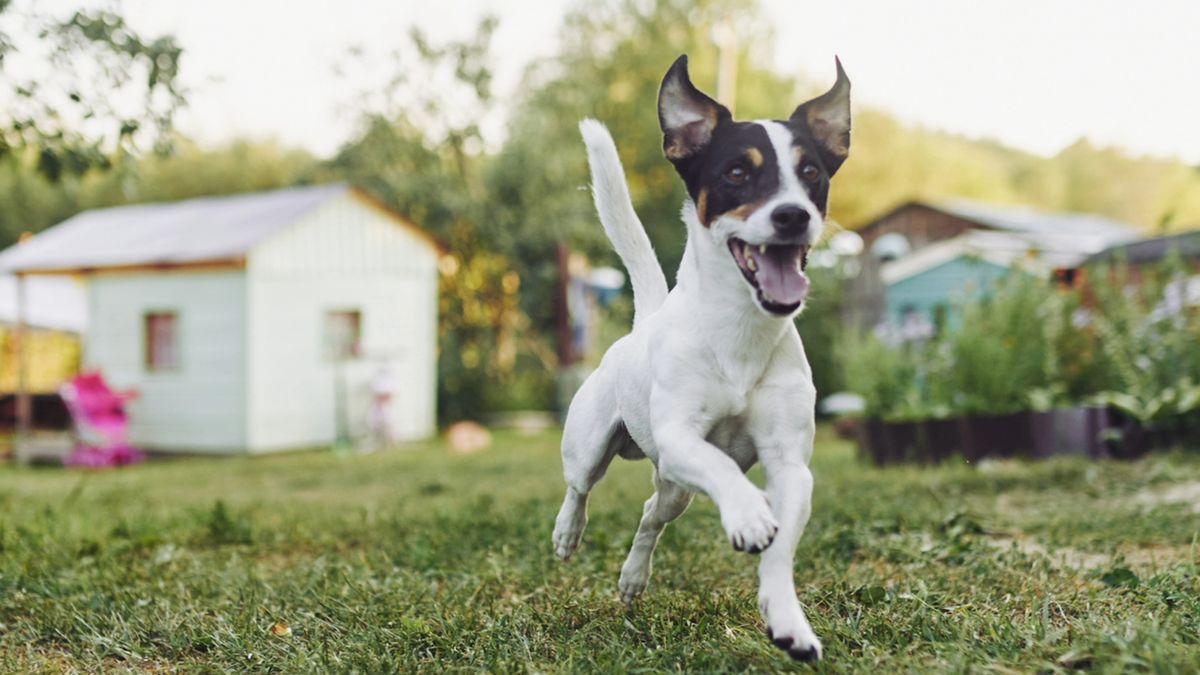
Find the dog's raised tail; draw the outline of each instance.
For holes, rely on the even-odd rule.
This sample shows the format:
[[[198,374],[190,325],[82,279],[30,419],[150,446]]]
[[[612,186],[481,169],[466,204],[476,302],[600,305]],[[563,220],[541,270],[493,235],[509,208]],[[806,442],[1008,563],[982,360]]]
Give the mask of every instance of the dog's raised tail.
[[[634,295],[635,323],[657,310],[665,301],[668,290],[665,276],[642,224],[634,209],[628,190],[625,174],[613,139],[604,125],[595,119],[583,119],[579,126],[587,151],[592,180],[594,202],[603,227],[629,274]]]

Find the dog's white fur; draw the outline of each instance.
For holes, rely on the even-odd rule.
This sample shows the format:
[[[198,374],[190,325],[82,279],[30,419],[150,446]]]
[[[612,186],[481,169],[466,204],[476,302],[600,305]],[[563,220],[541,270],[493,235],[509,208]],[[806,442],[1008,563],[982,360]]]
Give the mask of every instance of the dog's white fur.
[[[668,294],[665,279],[629,198],[624,175],[612,137],[600,123],[586,119],[580,125],[592,171],[595,201],[604,228],[630,273],[635,299],[635,329],[612,346],[573,399],[566,419],[562,450],[567,491],[553,534],[557,554],[566,560],[579,544],[585,525],[588,494],[615,455],[644,455],[653,461],[655,492],[648,501],[618,584],[622,599],[629,603],[647,587],[653,551],[664,527],[686,510],[695,492],[702,492],[716,501],[727,536],[736,547],[761,550],[759,607],[774,640],[790,639],[795,650],[820,652],[821,647],[798,601],[793,580],[794,549],[810,516],[813,479],[808,467],[813,445],[815,390],[801,340],[791,317],[772,315],[763,310],[729,252],[726,241],[734,235],[754,247],[774,235],[769,213],[784,202],[799,204],[810,212],[809,243],[818,241],[823,219],[792,171],[781,166],[781,192],[745,220],[722,216],[705,229],[689,199],[682,210],[688,236],[676,286]],[[777,122],[761,122],[780,158],[790,157],[790,132]],[[765,493],[743,474],[755,461],[762,462],[766,477]]]

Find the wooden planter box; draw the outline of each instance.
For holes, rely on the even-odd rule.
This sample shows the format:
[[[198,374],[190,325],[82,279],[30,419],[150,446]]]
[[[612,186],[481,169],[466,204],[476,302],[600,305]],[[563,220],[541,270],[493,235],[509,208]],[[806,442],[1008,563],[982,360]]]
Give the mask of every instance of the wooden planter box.
[[[1117,411],[1112,411],[1109,438],[1105,441],[1108,455],[1120,459],[1135,459],[1152,451],[1168,449],[1179,446],[1187,446],[1200,447],[1200,418],[1194,417],[1189,420],[1178,420],[1173,424],[1146,425]]]
[[[861,452],[879,466],[905,462],[938,463],[956,457],[971,463],[990,458],[1001,459],[1018,457],[1041,458],[1059,455],[1080,455],[1096,458],[1109,456],[1109,449],[1105,442],[1105,432],[1111,424],[1108,408],[1099,407],[1075,407],[1040,412],[1028,411],[990,416],[970,416],[902,422],[888,422],[870,419],[861,421],[858,427],[858,440]]]

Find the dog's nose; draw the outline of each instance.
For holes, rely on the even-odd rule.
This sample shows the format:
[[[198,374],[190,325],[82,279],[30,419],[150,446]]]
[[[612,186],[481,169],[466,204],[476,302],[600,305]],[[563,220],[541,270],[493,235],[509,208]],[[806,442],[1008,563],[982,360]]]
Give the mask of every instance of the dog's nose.
[[[795,204],[787,204],[777,207],[771,214],[772,223],[779,234],[787,236],[796,236],[802,234],[807,230],[809,222],[811,216],[807,210]]]

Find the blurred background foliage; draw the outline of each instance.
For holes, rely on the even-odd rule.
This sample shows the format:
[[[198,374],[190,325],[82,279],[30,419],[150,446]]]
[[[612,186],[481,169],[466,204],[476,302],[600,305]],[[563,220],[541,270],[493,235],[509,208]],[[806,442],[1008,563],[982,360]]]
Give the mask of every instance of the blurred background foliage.
[[[172,113],[185,101],[174,80],[183,60],[171,39],[136,36],[115,13],[78,14],[66,21],[13,15],[0,0],[0,78],[14,25],[37,21],[45,47],[65,59],[100,59],[114,75],[65,100],[42,87],[22,95],[24,83],[3,81],[14,97],[51,111],[56,126],[29,127],[15,108],[0,115],[0,245],[87,208],[341,180],[361,186],[441,239],[452,255],[443,265],[439,404],[444,420],[481,416],[488,410],[553,406],[556,245],[563,242],[601,264],[618,264],[590,205],[586,161],[576,127],[580,117],[597,117],[612,129],[628,173],[632,197],[671,280],[685,241],[678,215],[685,191],[662,155],[655,100],[662,73],[677,55],[688,52],[694,81],[715,93],[718,50],[711,37],[718,22],[732,21],[738,34],[756,36],[738,47],[737,117],[786,117],[798,103],[826,89],[833,78],[832,54],[829,71],[796,78],[770,59],[772,32],[753,2],[725,0],[609,0],[578,3],[563,22],[560,52],[530,65],[515,99],[498,101],[492,88],[491,43],[497,20],[487,18],[465,40],[436,44],[415,30],[388,59],[395,74],[384,89],[365,93],[353,104],[360,130],[332,158],[322,159],[268,142],[240,141],[215,149],[168,141]],[[1132,156],[1119,149],[1094,147],[1083,138],[1051,158],[904,123],[884,111],[856,105],[853,150],[833,189],[831,219],[854,228],[906,200],[956,196],[1053,209],[1096,212],[1158,233],[1200,224],[1200,170],[1174,160]],[[835,366],[839,297],[835,281],[815,279],[813,301],[798,321],[822,392],[841,389],[843,372]],[[133,87],[145,94],[137,114],[106,109],[92,93]],[[508,132],[499,144],[481,134],[480,119],[506,112]],[[48,171],[45,155],[86,155],[88,161],[65,161],[70,170]],[[630,303],[620,302],[602,320],[627,327]],[[352,50],[346,68],[356,67],[358,53]],[[623,332],[602,327],[602,337]],[[72,92],[73,79],[57,89]]]
[[[10,0],[0,0],[0,96],[4,102],[4,114],[0,116],[0,159],[14,154],[17,162],[25,161],[49,181],[81,176],[93,169],[107,169],[149,145],[160,153],[171,149],[174,114],[185,102],[185,93],[177,84],[182,50],[171,36],[143,37],[126,24],[121,14],[105,9],[80,10],[64,18],[40,13],[35,9],[15,9]],[[5,67],[14,57],[42,63],[39,73],[15,76]]]

